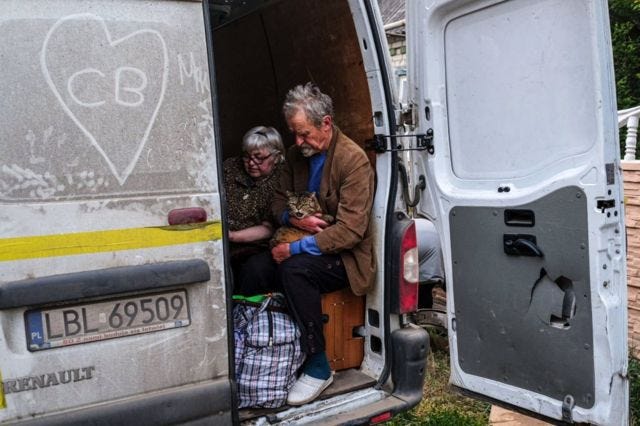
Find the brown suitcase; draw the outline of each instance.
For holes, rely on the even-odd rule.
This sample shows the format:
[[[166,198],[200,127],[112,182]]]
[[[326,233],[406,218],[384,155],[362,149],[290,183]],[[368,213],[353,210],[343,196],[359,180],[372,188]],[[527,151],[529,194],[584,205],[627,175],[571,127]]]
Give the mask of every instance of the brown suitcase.
[[[338,291],[322,295],[322,312],[329,319],[324,325],[324,334],[326,346],[326,352],[332,370],[337,371],[360,366],[364,355],[364,337],[354,337],[354,329],[364,325],[365,310],[364,296],[355,296],[349,287]]]

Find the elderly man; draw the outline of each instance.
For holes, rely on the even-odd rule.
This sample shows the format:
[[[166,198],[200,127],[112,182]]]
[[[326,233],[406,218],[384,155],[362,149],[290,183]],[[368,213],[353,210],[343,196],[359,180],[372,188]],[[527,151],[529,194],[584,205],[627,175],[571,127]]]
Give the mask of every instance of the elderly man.
[[[372,240],[369,229],[371,209],[374,195],[374,172],[363,150],[339,130],[333,123],[333,106],[331,98],[311,83],[297,86],[288,92],[282,109],[288,126],[295,138],[295,144],[287,151],[287,165],[282,172],[279,186],[271,205],[275,220],[281,224],[297,227],[313,233],[300,240],[275,246],[271,252],[271,258],[259,255],[249,261],[240,278],[241,289],[246,292],[263,292],[268,289],[280,289],[285,293],[289,306],[301,329],[303,349],[307,355],[302,374],[290,391],[287,403],[291,405],[302,405],[315,399],[334,380],[325,352],[321,306],[321,294],[331,292],[349,286],[355,294],[362,295],[372,287],[375,277],[375,264]],[[331,225],[315,215],[301,219],[288,216],[286,191],[314,191],[324,212],[336,218]]]

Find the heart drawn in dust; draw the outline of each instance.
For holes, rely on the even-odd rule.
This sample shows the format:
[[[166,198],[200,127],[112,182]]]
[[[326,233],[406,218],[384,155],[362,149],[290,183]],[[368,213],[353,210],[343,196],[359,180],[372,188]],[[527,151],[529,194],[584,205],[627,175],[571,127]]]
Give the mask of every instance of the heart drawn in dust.
[[[166,44],[161,34],[154,29],[139,29],[135,22],[128,21],[116,22],[111,29],[119,37],[115,39],[103,18],[92,14],[77,14],[64,17],[57,21],[47,33],[40,54],[41,68],[46,81],[65,112],[102,156],[120,185],[124,184],[136,165],[156,119],[165,94],[168,70],[168,54]]]

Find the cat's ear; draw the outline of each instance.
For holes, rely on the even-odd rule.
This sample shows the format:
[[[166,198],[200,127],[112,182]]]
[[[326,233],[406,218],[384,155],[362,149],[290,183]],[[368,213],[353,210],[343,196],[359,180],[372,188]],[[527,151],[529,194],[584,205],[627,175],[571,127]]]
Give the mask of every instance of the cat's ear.
[[[286,190],[286,196],[289,197],[293,197],[291,196],[295,195],[295,193],[288,190]]]
[[[310,196],[315,197],[317,197],[317,195],[315,191],[311,191],[313,192],[309,192]]]

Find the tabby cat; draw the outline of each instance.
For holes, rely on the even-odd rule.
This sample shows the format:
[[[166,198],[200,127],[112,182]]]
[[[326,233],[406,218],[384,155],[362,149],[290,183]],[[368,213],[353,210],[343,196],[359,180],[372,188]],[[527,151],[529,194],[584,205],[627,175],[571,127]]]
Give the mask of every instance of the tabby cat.
[[[286,191],[289,216],[299,219],[312,215],[318,212],[322,213],[321,207],[317,199],[315,192],[303,192],[297,193]],[[298,240],[308,235],[313,235],[310,232],[297,228],[289,226],[283,226],[277,229],[270,241],[270,247],[272,248],[281,243],[290,243]],[[333,216],[324,213],[320,218],[329,223],[333,222]]]

